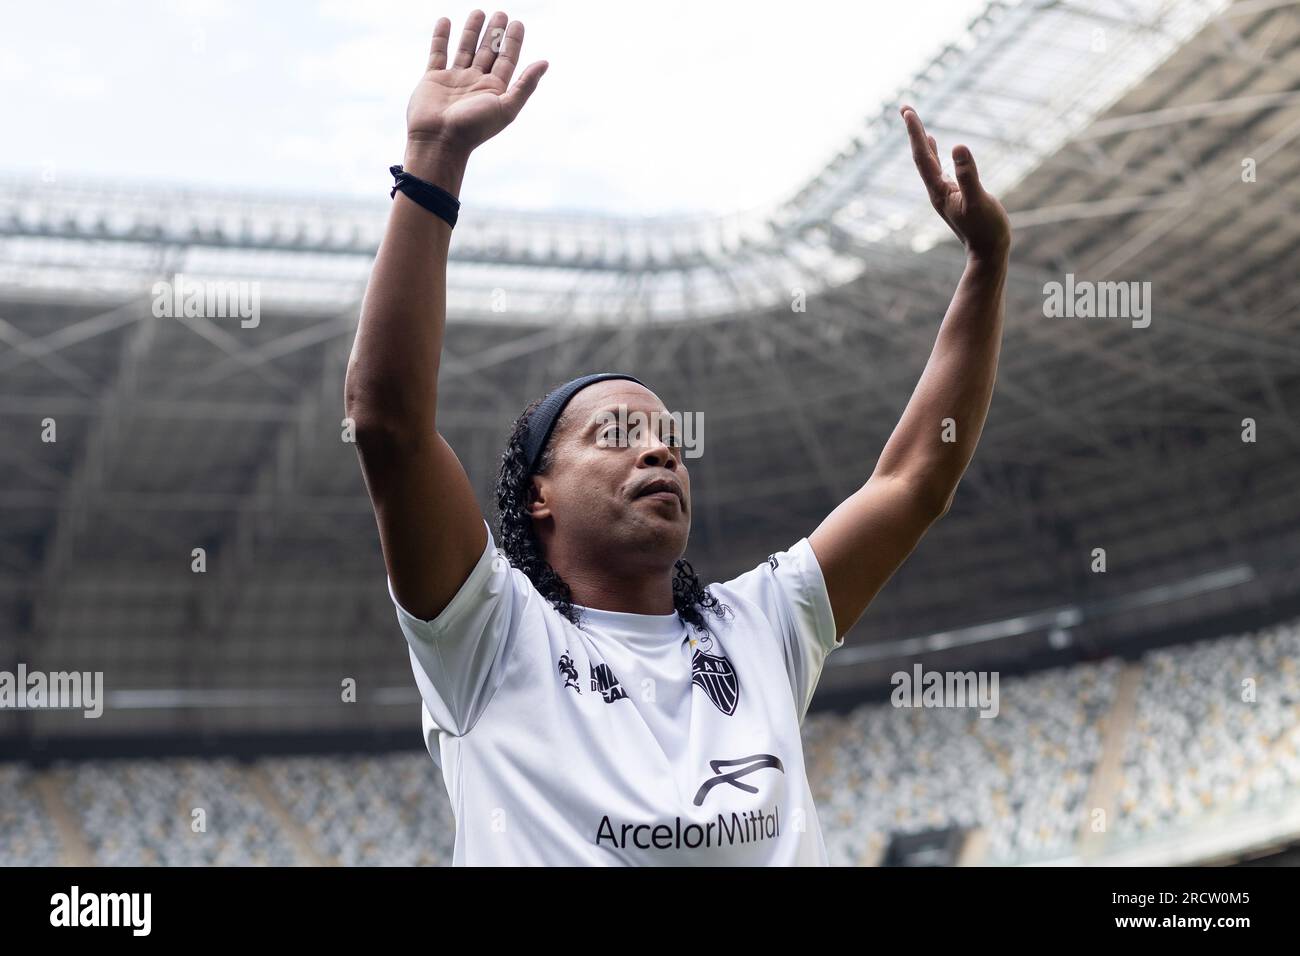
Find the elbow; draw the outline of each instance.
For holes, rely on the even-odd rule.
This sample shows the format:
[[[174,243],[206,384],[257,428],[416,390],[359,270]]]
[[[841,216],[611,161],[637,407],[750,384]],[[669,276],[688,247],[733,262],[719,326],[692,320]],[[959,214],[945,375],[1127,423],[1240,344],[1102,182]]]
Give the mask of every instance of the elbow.
[[[951,508],[956,492],[957,484],[931,485],[919,484],[913,487],[915,495],[927,515],[931,517],[931,521],[937,521],[945,516]]]
[[[897,489],[907,503],[908,510],[918,517],[926,517],[931,524],[947,514],[951,507],[957,488],[957,483],[920,479],[915,476],[891,476],[882,474],[878,471],[873,476],[873,480],[884,480]]]
[[[379,418],[371,389],[349,369],[345,379],[343,400],[345,417],[356,429],[363,420],[369,425]]]
[[[393,389],[375,385],[349,371],[345,379],[344,398],[345,421],[350,425],[359,452],[365,457],[394,454],[435,432],[434,408],[419,409]]]
[[[955,495],[955,487],[952,492],[945,498],[935,517],[936,521],[944,517],[950,511]]]
[[[936,521],[946,515],[951,508],[958,486],[958,482],[945,482],[937,484],[920,484],[916,490],[927,511]]]

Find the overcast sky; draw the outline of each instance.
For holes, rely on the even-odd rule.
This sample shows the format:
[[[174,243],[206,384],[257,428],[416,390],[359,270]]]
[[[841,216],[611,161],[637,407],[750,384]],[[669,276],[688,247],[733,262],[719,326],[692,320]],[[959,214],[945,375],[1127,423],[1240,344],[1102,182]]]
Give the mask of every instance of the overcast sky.
[[[759,3],[725,0],[657,0],[641,3],[582,0],[516,0],[504,10],[527,26],[522,63],[547,58],[551,67],[516,124],[476,151],[465,186],[464,201],[542,209],[589,209],[631,214],[738,211],[783,199],[805,182],[861,124],[985,6],[985,0]],[[474,5],[380,0],[301,0],[266,2],[223,0],[44,0],[7,6],[0,42],[0,121],[6,170],[37,174],[48,166],[59,179],[76,175],[340,195],[387,195],[388,165],[401,160],[406,100],[424,65],[433,24],[442,14],[453,20],[453,37]]]

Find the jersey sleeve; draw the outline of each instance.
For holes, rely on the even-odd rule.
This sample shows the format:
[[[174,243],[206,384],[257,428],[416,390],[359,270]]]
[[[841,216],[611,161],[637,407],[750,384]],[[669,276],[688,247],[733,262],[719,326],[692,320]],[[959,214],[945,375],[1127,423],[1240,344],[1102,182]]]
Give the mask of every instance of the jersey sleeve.
[[[844,643],[836,638],[836,627],[822,571],[808,539],[803,538],[787,550],[775,553],[755,568],[721,585],[722,589],[756,605],[779,635],[786,669],[800,722],[804,718],[821,675],[827,656]]]
[[[408,646],[413,672],[426,712],[436,728],[459,737],[472,729],[504,679],[506,664],[515,641],[522,604],[527,598],[509,563],[497,549],[489,526],[486,546],[480,558],[450,603],[433,620],[423,620],[410,613],[397,601],[390,578],[387,588]]]

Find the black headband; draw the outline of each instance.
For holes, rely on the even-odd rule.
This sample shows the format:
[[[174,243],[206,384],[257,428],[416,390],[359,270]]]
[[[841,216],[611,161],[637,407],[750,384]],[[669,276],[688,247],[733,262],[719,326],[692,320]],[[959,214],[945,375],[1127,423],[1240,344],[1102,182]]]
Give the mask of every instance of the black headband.
[[[591,374],[574,379],[556,388],[545,397],[528,419],[522,438],[530,475],[533,470],[561,412],[573,396],[583,388],[600,381],[614,379],[629,380],[644,386],[639,380],[629,374],[605,372]]]

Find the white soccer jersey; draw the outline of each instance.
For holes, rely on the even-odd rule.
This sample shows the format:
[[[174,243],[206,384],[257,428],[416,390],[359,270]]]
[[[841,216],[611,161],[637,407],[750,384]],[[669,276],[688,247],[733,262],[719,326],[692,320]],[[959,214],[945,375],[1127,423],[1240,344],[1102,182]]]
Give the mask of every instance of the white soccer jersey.
[[[839,646],[822,572],[806,538],[731,581],[709,588],[731,611],[723,621],[706,609],[707,634],[698,632],[677,614],[651,616],[584,608],[581,629],[563,618],[498,550],[489,528],[486,550],[462,587],[438,617],[424,622],[400,607],[389,585],[423,702],[422,722],[428,751],[442,771],[456,819],[454,865],[827,865],[827,855],[805,770],[800,727],[829,651]]]

